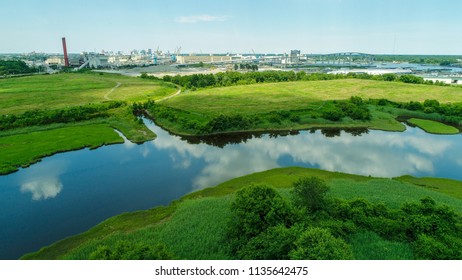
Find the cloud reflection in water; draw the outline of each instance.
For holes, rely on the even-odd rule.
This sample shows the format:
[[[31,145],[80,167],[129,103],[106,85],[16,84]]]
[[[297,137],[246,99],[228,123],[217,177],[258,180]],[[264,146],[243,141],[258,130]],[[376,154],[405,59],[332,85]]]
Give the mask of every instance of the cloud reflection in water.
[[[229,179],[251,173],[289,165],[317,167],[324,170],[379,177],[392,177],[410,174],[424,173],[430,176],[435,173],[434,160],[443,156],[452,147],[452,142],[446,139],[433,136],[412,128],[403,133],[372,131],[359,137],[345,132],[340,133],[340,137],[327,137],[319,131],[312,133],[304,131],[297,135],[290,135],[274,138],[270,138],[267,134],[260,137],[254,137],[241,144],[230,144],[220,148],[203,144],[190,144],[154,126],[155,133],[159,136],[151,143],[159,149],[172,150],[170,156],[175,164],[176,168],[189,168],[192,159],[201,159],[205,161],[205,166],[193,180],[193,184],[196,189],[212,186]]]
[[[32,200],[45,200],[50,198],[54,198],[63,190],[63,185],[59,178],[59,176],[65,172],[67,168],[68,164],[67,162],[58,160],[53,160],[55,161],[44,162],[40,165],[36,165],[27,173],[27,177],[22,178],[21,181],[20,191],[23,193],[32,193]]]

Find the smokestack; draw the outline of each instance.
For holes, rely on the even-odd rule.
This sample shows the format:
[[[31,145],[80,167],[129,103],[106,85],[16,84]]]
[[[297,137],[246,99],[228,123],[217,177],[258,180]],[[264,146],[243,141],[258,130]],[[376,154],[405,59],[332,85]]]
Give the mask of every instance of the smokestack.
[[[69,67],[69,61],[67,52],[66,39],[65,37],[62,37],[62,41],[64,56],[65,67]]]

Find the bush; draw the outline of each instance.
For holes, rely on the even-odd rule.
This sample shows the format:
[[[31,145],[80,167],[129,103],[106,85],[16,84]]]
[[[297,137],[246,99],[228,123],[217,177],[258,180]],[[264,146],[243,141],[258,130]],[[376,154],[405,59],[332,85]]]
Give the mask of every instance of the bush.
[[[324,109],[321,116],[322,116],[322,118],[333,121],[340,121],[344,116],[344,114],[342,110],[336,107],[332,108],[330,108]]]
[[[424,234],[418,236],[417,240],[413,244],[414,252],[418,258],[423,259],[435,260],[444,259],[449,260],[454,258],[454,254],[453,254],[450,246],[431,237]]]
[[[243,248],[239,250],[238,255],[239,259],[260,260],[289,260],[289,252],[296,248],[294,244],[301,231],[301,228],[295,226],[291,228],[288,228],[282,225],[268,228],[266,231],[251,239],[249,241]]]
[[[345,260],[352,259],[353,257],[351,250],[347,243],[343,239],[335,238],[327,229],[317,228],[311,228],[302,233],[301,235],[295,243],[296,248],[289,253],[290,258],[294,260]]]
[[[234,200],[231,205],[231,209],[233,216],[230,222],[229,227],[228,236],[231,242],[231,250],[234,254],[238,251],[251,239],[257,236],[269,228],[280,224],[287,226],[291,226],[291,212],[289,207],[285,200],[273,189],[265,185],[257,185],[244,188],[238,191]]]
[[[292,192],[293,201],[296,206],[307,209],[310,212],[314,212],[323,209],[326,204],[326,200],[325,196],[329,189],[327,185],[324,181],[317,177],[302,177],[293,184],[294,188]]]
[[[254,121],[255,120],[248,116],[238,115],[234,115],[230,116],[221,114],[219,116],[215,117],[206,124],[205,129],[208,132],[220,132],[232,129],[243,130],[250,128]]]
[[[406,109],[414,111],[423,110],[423,107],[421,103],[413,101],[409,102],[409,103],[405,105]]]

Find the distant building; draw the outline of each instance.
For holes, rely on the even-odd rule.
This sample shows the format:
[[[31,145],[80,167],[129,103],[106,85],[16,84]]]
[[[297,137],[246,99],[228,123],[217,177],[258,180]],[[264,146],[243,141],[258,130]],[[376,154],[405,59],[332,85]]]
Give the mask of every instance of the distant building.
[[[294,64],[298,64],[300,62],[300,58],[301,52],[300,50],[291,50],[290,57],[290,62]]]
[[[184,56],[178,55],[180,56],[176,56],[176,59],[177,63],[182,64],[191,64],[203,62],[204,63],[214,63],[225,62],[229,62],[233,59],[232,58],[231,56],[205,55],[201,56],[196,55]]]
[[[462,85],[462,77],[424,77],[424,80],[427,81],[431,81],[435,83],[438,82],[447,84],[458,85]]]
[[[90,56],[88,60],[89,62],[89,67],[92,68],[103,68],[108,66],[108,56],[102,55],[93,55],[95,56]]]
[[[64,58],[61,56],[49,56],[45,61],[46,64],[51,66],[52,65],[56,65],[54,66],[60,65],[64,65]]]

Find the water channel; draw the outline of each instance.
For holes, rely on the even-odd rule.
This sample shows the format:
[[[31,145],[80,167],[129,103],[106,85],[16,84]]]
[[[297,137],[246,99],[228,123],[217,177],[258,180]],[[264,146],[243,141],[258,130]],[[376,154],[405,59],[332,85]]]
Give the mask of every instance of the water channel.
[[[462,134],[452,135],[436,135],[428,134],[417,128],[408,127],[405,132],[317,130],[280,134],[247,134],[196,139],[186,139],[172,135],[150,122],[148,126],[159,136],[155,140],[141,145],[133,144],[127,141],[123,144],[107,146],[94,150],[87,149],[54,155],[18,172],[5,176],[0,176],[0,259],[16,259],[25,253],[37,250],[56,241],[82,232],[110,217],[125,212],[151,208],[158,205],[165,205],[189,192],[216,185],[229,179],[251,173],[286,166],[297,166],[318,168],[326,170],[381,177],[393,177],[404,175],[441,177],[462,180]]]

